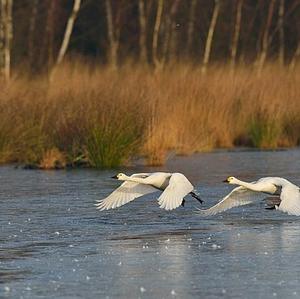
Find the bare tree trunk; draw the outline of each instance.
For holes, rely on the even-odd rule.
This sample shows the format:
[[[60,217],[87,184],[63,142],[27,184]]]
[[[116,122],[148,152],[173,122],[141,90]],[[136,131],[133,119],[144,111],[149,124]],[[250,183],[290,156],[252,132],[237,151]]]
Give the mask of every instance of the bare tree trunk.
[[[4,58],[5,40],[5,27],[6,9],[6,0],[1,0],[1,4],[0,9],[1,7],[0,14],[0,78],[4,76]]]
[[[36,20],[38,8],[38,0],[34,0],[32,4],[32,6],[29,24],[28,44],[28,55],[29,63],[30,67],[32,67],[34,55],[34,40],[35,34]]]
[[[168,32],[169,30],[168,37],[169,41],[167,41],[167,50],[168,54],[166,53],[167,55],[165,55],[165,62],[168,56],[168,59],[171,60],[176,57],[177,43],[177,28],[176,15],[179,7],[180,1],[181,0],[174,0],[171,8],[170,11],[169,25],[169,29],[167,28]]]
[[[145,4],[144,0],[139,0],[139,17],[140,31],[139,40],[140,52],[139,54],[140,62],[145,63],[147,60],[147,46],[146,42],[147,42],[146,38],[147,36],[147,32],[146,28],[147,28]]]
[[[292,59],[291,60],[290,64],[289,65],[289,70],[294,70],[296,65],[297,61],[299,61],[300,57],[300,39],[298,39],[298,42],[297,47]]]
[[[240,33],[241,23],[242,10],[243,0],[237,0],[236,17],[235,24],[234,33],[232,41],[231,50],[231,68],[234,69],[236,62],[237,51]]]
[[[55,26],[54,22],[54,18],[56,7],[57,0],[47,0],[49,1],[45,1],[45,8],[47,12],[47,15],[45,25],[45,31],[43,35],[43,40],[42,44],[39,49],[40,55],[40,59],[39,66],[43,66],[43,69],[49,71],[53,65],[53,50],[54,26]]]
[[[262,48],[260,56],[258,63],[258,73],[261,73],[261,71],[263,67],[267,56],[269,41],[269,32],[273,15],[275,3],[275,0],[271,0],[269,6],[266,24],[262,40]]]
[[[0,59],[2,63],[1,69],[2,71],[1,72],[7,82],[10,78],[11,68],[11,43],[13,34],[12,27],[12,12],[13,0],[1,0],[1,30],[0,36],[1,40],[0,45],[1,43],[1,50],[0,56],[1,54],[2,59]]]
[[[203,62],[202,67],[201,69],[202,73],[206,73],[207,69],[207,64],[208,66],[211,50],[213,37],[217,20],[219,14],[220,8],[220,0],[215,0],[215,4],[211,20],[207,37],[206,42],[204,54],[203,58]]]
[[[284,0],[280,0],[279,4],[278,17],[279,38],[279,63],[282,67],[284,64],[284,54],[285,56],[284,49],[284,29],[283,25],[284,13]]]
[[[163,8],[164,4],[164,0],[158,0],[158,3],[156,16],[154,28],[152,46],[152,57],[155,68],[157,68],[160,64],[160,62],[158,56],[158,40],[161,23]]]
[[[112,69],[116,69],[118,64],[118,59],[119,39],[119,30],[118,32],[114,25],[113,18],[112,9],[110,0],[106,0],[105,3],[106,7],[107,23],[108,30],[109,48],[109,63]]]
[[[195,22],[196,8],[197,0],[192,0],[189,13],[188,28],[187,45],[187,49],[186,50],[188,54],[192,49],[193,39]]]
[[[69,17],[66,28],[62,44],[60,48],[58,56],[56,62],[56,66],[60,64],[62,61],[64,57],[66,52],[69,45],[70,38],[73,30],[74,24],[80,8],[81,2],[81,0],[74,0],[72,11],[70,16]]]

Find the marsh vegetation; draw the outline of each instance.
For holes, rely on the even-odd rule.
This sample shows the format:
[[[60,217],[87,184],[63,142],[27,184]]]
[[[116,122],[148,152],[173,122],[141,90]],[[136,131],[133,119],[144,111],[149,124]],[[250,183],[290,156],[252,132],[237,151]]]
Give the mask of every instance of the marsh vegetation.
[[[131,163],[132,158],[143,157],[147,165],[162,165],[171,153],[186,155],[215,149],[242,146],[265,148],[293,147],[300,144],[300,69],[299,65],[300,49],[300,1],[200,0],[183,1],[179,0],[89,1],[39,1],[1,0],[0,33],[0,163],[14,162],[47,169],[81,166],[108,168]]]
[[[249,146],[261,148],[293,147],[300,144],[300,76],[298,71],[290,72],[275,65],[268,65],[259,77],[256,70],[240,66],[232,73],[229,66],[216,66],[203,76],[199,68],[185,65],[178,65],[159,71],[132,65],[124,66],[117,72],[107,68],[92,68],[85,64],[63,64],[50,83],[47,79],[40,78],[32,80],[21,78],[12,79],[0,92],[0,155],[2,163],[14,162],[36,164],[43,168],[71,166],[82,164],[95,167],[112,167],[129,163],[132,157],[145,157],[147,165],[162,165],[170,151],[183,155],[220,148],[231,148],[237,146]]]

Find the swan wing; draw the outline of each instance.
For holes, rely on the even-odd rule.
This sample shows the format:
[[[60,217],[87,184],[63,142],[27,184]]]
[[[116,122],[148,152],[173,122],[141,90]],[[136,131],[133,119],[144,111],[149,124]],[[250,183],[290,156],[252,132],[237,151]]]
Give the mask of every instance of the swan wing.
[[[158,199],[158,204],[159,202],[160,208],[167,210],[172,210],[180,206],[182,203],[183,198],[194,189],[194,187],[184,175],[179,173],[175,173],[171,175],[168,186],[167,187]]]
[[[281,202],[278,209],[281,211],[288,213],[289,215],[293,215],[300,216],[300,189],[297,187],[284,187],[282,188],[281,197],[280,195]]]
[[[107,197],[102,200],[99,200],[97,204],[95,204],[97,209],[101,210],[107,210],[116,208],[126,204],[141,196],[152,193],[158,191],[153,186],[128,181],[126,181],[114,191]],[[150,174],[144,173],[139,174],[135,174],[131,177],[140,177],[145,178]]]
[[[215,205],[208,209],[198,209],[200,214],[207,216],[214,215],[232,208],[235,207],[249,204],[253,202],[258,200],[262,200],[265,196],[262,192],[253,191],[241,186],[235,188],[226,196],[219,202]]]

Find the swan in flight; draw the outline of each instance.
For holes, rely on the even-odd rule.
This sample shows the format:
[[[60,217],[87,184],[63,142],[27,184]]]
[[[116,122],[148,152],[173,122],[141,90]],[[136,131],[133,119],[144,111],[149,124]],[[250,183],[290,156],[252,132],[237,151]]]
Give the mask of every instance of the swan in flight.
[[[255,182],[248,183],[240,180],[234,177],[228,177],[224,182],[231,184],[240,185],[234,189],[217,204],[208,209],[198,209],[202,215],[208,216],[209,215],[213,215],[235,207],[249,204],[258,200],[263,200],[266,194],[279,195],[278,201],[273,205],[277,210],[288,213],[287,214],[300,216],[300,188],[287,180],[279,177],[264,177]],[[267,202],[270,199],[266,198]]]
[[[99,200],[96,205],[98,210],[106,210],[116,208],[128,203],[141,196],[159,191],[163,191],[158,199],[159,207],[168,210],[172,210],[182,205],[183,207],[185,202],[184,197],[189,194],[201,203],[203,202],[198,195],[193,192],[194,187],[184,175],[180,173],[172,173],[157,172],[153,173],[140,173],[127,176],[126,174],[120,173],[113,177],[111,177],[125,182],[113,192],[109,196],[102,200]]]

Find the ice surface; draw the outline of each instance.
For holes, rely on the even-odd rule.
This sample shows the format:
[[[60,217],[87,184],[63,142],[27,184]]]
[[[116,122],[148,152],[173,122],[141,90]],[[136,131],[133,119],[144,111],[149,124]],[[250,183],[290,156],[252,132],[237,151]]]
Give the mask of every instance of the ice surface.
[[[94,208],[95,200],[100,199],[111,192],[119,183],[109,179],[116,171],[75,170],[69,171],[30,171],[0,166],[0,298],[198,298],[300,298],[300,217],[294,217],[272,210],[265,210],[263,204],[233,209],[220,215],[204,219],[193,212],[200,204],[193,199],[187,199],[185,206],[171,212],[163,211],[152,197],[142,198],[116,210],[101,212]],[[227,152],[207,153],[190,157],[176,158],[161,169],[140,167],[120,170],[128,173],[161,170],[184,172],[195,185],[198,192],[205,201],[204,208],[212,205],[234,187],[223,184],[222,180],[232,174],[246,180],[254,180],[263,176],[283,176],[300,185],[300,150],[268,152]]]

